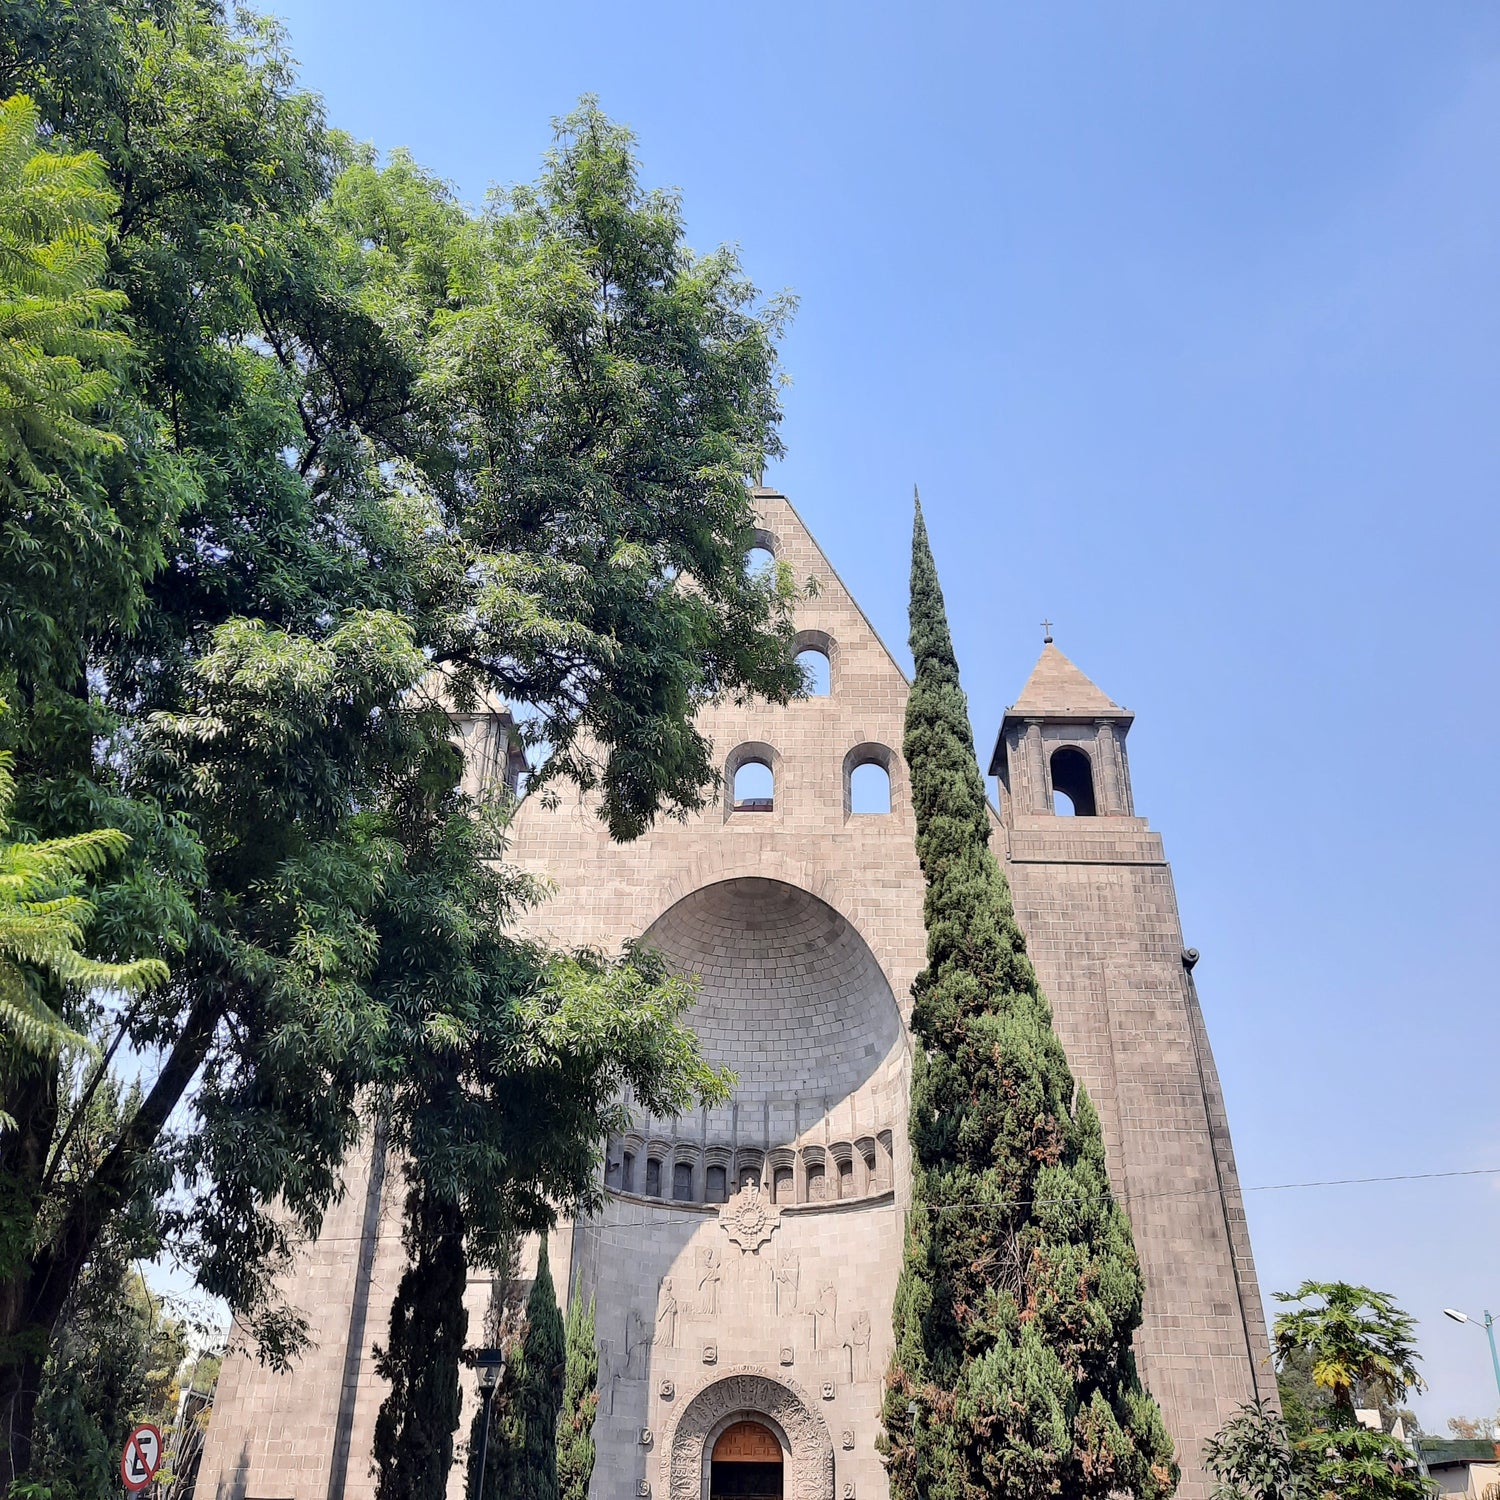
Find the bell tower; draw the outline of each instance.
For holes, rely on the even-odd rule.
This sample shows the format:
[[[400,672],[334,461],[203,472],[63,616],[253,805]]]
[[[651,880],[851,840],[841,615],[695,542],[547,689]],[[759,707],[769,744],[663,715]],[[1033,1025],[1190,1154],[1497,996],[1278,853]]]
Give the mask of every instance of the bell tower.
[[[1133,1342],[1141,1374],[1161,1406],[1184,1468],[1179,1500],[1201,1500],[1210,1490],[1201,1465],[1202,1444],[1241,1403],[1257,1398],[1276,1403],[1276,1386],[1222,1094],[1191,972],[1199,954],[1184,946],[1173,881],[1160,836],[1135,812],[1125,743],[1134,715],[1103,692],[1053,643],[1049,631],[1040,657],[1016,702],[1005,713],[989,770],[999,781],[1006,864],[1017,914],[1074,1073],[1087,1088],[1100,1116],[1112,1189],[1130,1216],[1145,1287],[1143,1323]]]
[[[1041,656],[1015,704],[1006,711],[989,772],[1000,781],[1002,814],[1007,826],[1031,826],[1027,820],[1070,812],[1079,817],[1121,818],[1134,816],[1125,741],[1135,714],[1112,701],[1055,646],[1049,632]]]

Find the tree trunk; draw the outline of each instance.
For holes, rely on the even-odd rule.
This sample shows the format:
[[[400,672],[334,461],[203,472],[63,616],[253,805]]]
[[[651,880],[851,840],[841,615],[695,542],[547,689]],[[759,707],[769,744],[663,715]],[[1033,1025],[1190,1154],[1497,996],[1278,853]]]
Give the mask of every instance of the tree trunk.
[[[0,1182],[10,1200],[4,1218],[11,1233],[0,1262],[0,1497],[29,1466],[40,1375],[54,1328],[107,1221],[129,1198],[138,1168],[156,1146],[166,1122],[204,1060],[223,1009],[220,1002],[201,999],[193,1004],[161,1073],[139,1109],[91,1177],[84,1182],[59,1184],[58,1191],[70,1194],[66,1210],[44,1245],[35,1242],[43,1205],[37,1196],[58,1122],[57,1069],[38,1070],[48,1075],[47,1095],[25,1114],[15,1114],[22,1127],[15,1151],[7,1153]]]

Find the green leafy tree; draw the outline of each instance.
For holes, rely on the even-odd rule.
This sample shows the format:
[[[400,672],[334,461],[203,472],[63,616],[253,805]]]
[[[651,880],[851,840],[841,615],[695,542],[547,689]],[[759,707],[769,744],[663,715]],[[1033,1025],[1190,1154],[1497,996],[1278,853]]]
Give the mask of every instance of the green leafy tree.
[[[594,1300],[584,1303],[581,1292],[576,1292],[569,1307],[565,1330],[566,1360],[562,1410],[558,1425],[558,1487],[560,1500],[587,1500],[595,1460],[595,1448],[592,1433],[599,1400],[598,1389],[599,1357],[596,1341]]]
[[[38,842],[3,842],[10,829],[9,814],[15,795],[11,753],[0,751],[0,1042],[10,1054],[13,1067],[24,1067],[27,1059],[51,1066],[64,1045],[87,1046],[87,1039],[69,1028],[47,999],[48,987],[107,988],[124,994],[137,993],[168,978],[165,964],[154,958],[114,964],[90,958],[81,951],[85,932],[95,914],[93,906],[73,888],[80,878],[95,872],[123,852],[129,840],[115,828]],[[17,1129],[16,1120],[0,1111],[0,1128]]]
[[[1273,1339],[1286,1418],[1258,1406],[1242,1408],[1207,1445],[1204,1460],[1221,1481],[1220,1500],[1250,1500],[1254,1495],[1291,1494],[1358,1500],[1425,1500],[1433,1491],[1410,1448],[1387,1432],[1367,1430],[1355,1418],[1359,1405],[1392,1411],[1412,1387],[1421,1387],[1413,1321],[1389,1296],[1362,1286],[1307,1281],[1291,1293],[1276,1293],[1278,1302],[1297,1305],[1276,1317]]]
[[[109,219],[118,202],[108,184],[103,160],[94,152],[61,153],[38,147],[39,110],[31,99],[19,94],[0,103],[0,452],[5,462],[0,477],[8,502],[24,504],[38,489],[57,489],[61,481],[47,465],[56,458],[103,454],[124,446],[118,433],[94,423],[95,414],[116,389],[110,365],[130,347],[122,334],[105,326],[126,304],[122,292],[104,287]]]
[[[448,728],[412,696],[435,663],[459,707],[483,692],[526,704],[551,754],[541,776],[584,784],[617,834],[701,803],[713,778],[693,710],[715,693],[790,694],[789,580],[745,577],[752,518],[743,482],[776,447],[775,308],[760,310],[731,256],[691,257],[675,202],[637,187],[628,136],[594,111],[564,138],[541,186],[472,219],[411,163],[379,167],[326,127],[271,22],[201,0],[79,0],[68,7],[16,0],[0,33],[0,79],[32,98],[60,155],[98,154],[112,199],[105,292],[126,298],[133,349],[87,426],[120,439],[34,445],[35,494],[0,506],[0,686],[17,710],[0,732],[16,756],[16,829],[28,841],[120,829],[129,849],[76,893],[95,908],[86,953],[102,963],[166,960],[171,980],[135,995],[91,989],[57,1014],[102,1051],[76,1090],[57,1067],[0,1070],[0,1106],[19,1126],[0,1146],[0,1488],[25,1469],[47,1342],[104,1231],[147,1193],[156,1224],[205,1289],[229,1300],[274,1362],[294,1356],[302,1331],[273,1288],[292,1237],[315,1232],[370,1097],[411,1165],[414,1213],[475,1212],[472,1254],[587,1186],[615,1087],[643,1068],[679,1069],[655,1083],[665,1100],[716,1087],[681,1039],[683,992],[640,961],[542,955],[453,916],[468,885]],[[154,1084],[65,1184],[60,1171],[121,1047],[157,1057]],[[529,1099],[533,1113],[477,1122],[463,1090],[478,1077],[486,1099]],[[472,948],[477,986],[461,997],[438,962]],[[404,964],[392,943],[434,911],[442,918]],[[470,1183],[506,1181],[491,1213]],[[76,330],[117,314],[95,297]],[[504,1121],[522,1142],[505,1177]],[[412,1243],[437,1244],[414,1220]]]
[[[1276,1300],[1284,1304],[1306,1304],[1277,1315],[1274,1327],[1274,1348],[1280,1363],[1299,1356],[1309,1361],[1313,1385],[1330,1393],[1334,1424],[1354,1428],[1357,1396],[1376,1406],[1380,1401],[1403,1399],[1409,1389],[1424,1389],[1414,1338],[1415,1320],[1399,1308],[1390,1295],[1346,1283],[1305,1281],[1292,1293],[1276,1293]]]
[[[927,966],[913,983],[915,1050],[911,1106],[913,1198],[895,1307],[895,1349],[887,1377],[882,1447],[896,1500],[976,1500],[991,1496],[1167,1496],[1178,1472],[1158,1408],[1138,1380],[1129,1340],[1141,1317],[1141,1281],[1127,1220],[1109,1193],[1099,1123],[1086,1094],[1075,1086],[1017,927],[1004,877],[988,845],[990,821],[938,580],[919,505],[914,527],[910,618],[916,673],[907,708],[904,752],[911,779],[919,856],[926,880]]]
[[[137,1421],[156,1421],[165,1433],[175,1412],[178,1372],[187,1346],[188,1326],[182,1318],[169,1314],[147,1286],[138,1266],[161,1249],[149,1193],[143,1191],[101,1236],[66,1305],[42,1371],[37,1411],[36,1441],[29,1479],[58,1500],[91,1500],[117,1487],[119,1455],[127,1432]],[[76,1178],[112,1141],[120,1120],[139,1106],[139,1089],[123,1089],[111,1078],[93,1094],[84,1120],[70,1138],[60,1173],[64,1184]],[[72,1060],[68,1078],[74,1088],[94,1061],[79,1055]]]
[[[301,406],[309,386],[329,381],[318,352],[291,342],[334,281],[331,253],[314,258],[299,299],[286,290],[284,239],[301,231],[336,167],[337,152],[313,102],[297,92],[273,28],[186,0],[148,8],[83,0],[71,7],[18,5],[3,40],[7,77],[27,89],[59,154],[98,154],[110,191],[108,293],[128,301],[134,355],[121,363],[96,425],[121,441],[98,442],[56,423],[57,442],[31,444],[32,494],[0,501],[0,594],[6,695],[16,708],[2,729],[15,756],[17,829],[42,841],[113,827],[131,839],[125,854],[76,893],[94,907],[88,956],[115,963],[153,952],[171,962],[171,981],[137,995],[94,989],[70,1003],[69,1026],[101,1043],[100,1066],[72,1092],[58,1066],[0,1069],[1,1106],[19,1125],[0,1152],[0,1414],[0,1488],[25,1468],[47,1342],[101,1237],[148,1185],[178,1184],[160,1223],[204,1281],[274,1337],[294,1330],[260,1314],[286,1229],[314,1229],[357,1121],[359,1014],[351,975],[368,961],[355,902],[334,896],[371,878],[344,829],[393,739],[364,759],[350,736],[288,736],[278,757],[266,738],[287,722],[270,703],[228,733],[252,754],[233,768],[207,728],[214,698],[297,686],[263,650],[253,677],[235,619],[315,636],[314,673],[327,668],[327,642],[344,629],[339,705],[318,704],[324,728],[375,703],[350,672],[373,658],[352,645],[350,616],[382,603],[370,559],[380,550],[379,502],[350,469],[299,471],[326,418],[350,449],[374,450],[352,414]],[[65,1182],[59,1169],[113,1058],[127,1045],[158,1057],[157,1079],[104,1147]],[[225,685],[213,669],[237,651],[248,675]],[[86,296],[77,329],[110,310]],[[279,1194],[290,1217],[279,1226],[264,1209]]]
[[[1296,1448],[1285,1420],[1269,1405],[1259,1401],[1243,1405],[1205,1445],[1203,1456],[1205,1466],[1218,1482],[1212,1500],[1311,1500],[1315,1493],[1304,1457]]]

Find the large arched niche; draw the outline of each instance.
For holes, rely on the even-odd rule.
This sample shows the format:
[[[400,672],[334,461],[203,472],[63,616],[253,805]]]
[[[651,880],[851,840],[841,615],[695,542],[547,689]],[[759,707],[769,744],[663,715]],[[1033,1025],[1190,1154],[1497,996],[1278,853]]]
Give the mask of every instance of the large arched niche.
[[[732,1067],[739,1078],[734,1097],[741,1103],[815,1098],[832,1105],[856,1092],[902,1049],[902,1021],[884,973],[862,936],[838,911],[800,887],[762,877],[741,877],[704,886],[679,900],[652,924],[643,940],[660,952],[674,972],[698,978],[700,995],[686,1019],[697,1035],[707,1060]]]
[[[752,1420],[769,1427],[782,1442],[786,1457],[784,1500],[833,1500],[835,1477],[834,1450],[827,1426],[799,1386],[787,1379],[770,1377],[751,1367],[729,1371],[702,1388],[684,1405],[679,1416],[668,1424],[662,1453],[663,1479],[667,1500],[707,1500],[709,1460],[714,1439],[735,1421]]]

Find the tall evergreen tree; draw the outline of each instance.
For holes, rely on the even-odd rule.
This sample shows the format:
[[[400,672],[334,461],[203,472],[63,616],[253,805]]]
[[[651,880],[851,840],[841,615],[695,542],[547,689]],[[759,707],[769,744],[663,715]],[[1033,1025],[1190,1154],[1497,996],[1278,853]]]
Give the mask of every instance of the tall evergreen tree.
[[[599,1361],[595,1330],[595,1307],[592,1296],[586,1306],[580,1293],[576,1293],[570,1304],[565,1332],[566,1358],[562,1411],[557,1433],[559,1500],[587,1500],[595,1458],[592,1430],[597,1410]]]
[[[1130,1495],[1159,1500],[1173,1491],[1179,1474],[1158,1408],[1138,1378],[1129,1341],[1141,1318],[1142,1283],[1126,1216],[1109,1194],[1099,1121],[1085,1092],[1075,1085],[1015,920],[1007,883],[989,846],[989,814],[936,571],[918,501],[911,572],[910,641],[917,669],[907,708],[904,751],[911,779],[919,857],[926,880],[927,965],[913,985],[915,1049],[910,1117],[914,1184],[880,1442],[890,1473],[893,1500]]]
[[[558,1429],[562,1405],[566,1354],[564,1326],[551,1276],[546,1240],[542,1235],[537,1275],[526,1305],[525,1332],[506,1383],[503,1412],[491,1422],[488,1459],[482,1497],[478,1489],[478,1450],[471,1452],[468,1492],[472,1500],[559,1500]]]

